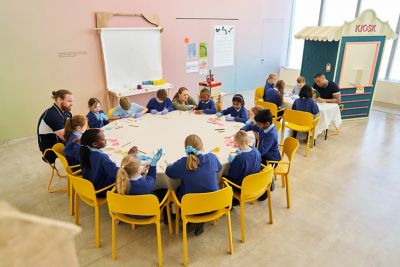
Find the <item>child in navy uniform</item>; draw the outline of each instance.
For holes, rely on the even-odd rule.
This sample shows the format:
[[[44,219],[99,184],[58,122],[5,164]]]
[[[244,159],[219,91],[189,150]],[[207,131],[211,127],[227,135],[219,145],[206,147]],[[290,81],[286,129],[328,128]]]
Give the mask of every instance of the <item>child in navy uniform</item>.
[[[259,141],[258,149],[261,155],[263,164],[268,164],[268,161],[281,161],[281,156],[278,145],[278,137],[277,132],[273,123],[272,122],[272,115],[269,109],[260,111],[255,117],[256,124],[260,128],[259,137]],[[267,191],[264,195],[259,198],[260,201],[266,200],[267,196]],[[274,189],[274,180],[272,180],[271,191],[275,190]],[[278,164],[273,164],[274,168]]]
[[[240,94],[235,94],[232,99],[232,106],[220,112],[216,113],[217,117],[219,117],[223,115],[228,115],[225,117],[227,121],[233,121],[245,123],[248,119],[248,114],[247,110],[244,106],[245,104],[243,96]]]
[[[202,141],[198,135],[189,135],[185,140],[185,149],[187,156],[180,159],[171,165],[167,166],[166,173],[171,179],[181,179],[181,183],[179,189],[177,189],[177,196],[180,201],[182,196],[188,193],[202,193],[211,192],[219,190],[219,187],[217,179],[217,174],[221,169],[221,165],[216,156],[212,153],[204,154]],[[189,226],[189,232],[194,229],[196,235],[202,234],[204,225],[202,222],[201,224],[197,224],[190,230]]]
[[[109,156],[100,150],[106,146],[106,141],[103,129],[95,128],[91,128],[86,130],[81,137],[80,156],[80,160],[81,164],[82,174],[84,178],[92,182],[96,191],[108,186],[114,183],[118,169],[116,165],[109,157]],[[128,153],[131,154],[136,152],[136,147],[132,147]],[[103,197],[107,196],[105,191],[98,194],[98,197]]]
[[[116,107],[112,113],[112,118],[110,119],[117,119],[133,117],[134,118],[138,118],[140,117],[147,112],[147,108],[141,106],[135,103],[131,103],[128,97],[121,97],[119,101],[120,105]]]
[[[87,115],[88,124],[90,128],[100,128],[109,123],[109,121],[108,117],[101,108],[101,102],[96,98],[90,98],[88,102],[89,111]]]
[[[149,112],[153,114],[157,114],[159,111],[161,115],[164,115],[174,110],[174,108],[172,104],[172,101],[168,98],[167,91],[164,89],[159,89],[157,92],[156,97],[154,97],[148,102],[147,106],[146,106],[148,110],[147,112]]]
[[[251,148],[248,143],[248,135],[245,131],[241,130],[234,135],[234,141],[238,148],[234,156],[231,154],[228,159],[230,164],[227,178],[236,184],[241,185],[244,178],[248,175],[256,173],[261,170],[261,156],[259,151],[255,148]]]
[[[319,112],[319,108],[317,104],[313,98],[312,97],[312,90],[311,86],[307,85],[304,85],[301,89],[299,95],[300,98],[296,99],[293,104],[292,107],[293,110],[297,110],[311,113],[315,116],[317,116]],[[293,131],[293,137],[296,138],[297,136],[297,131]]]
[[[80,115],[76,115],[66,121],[64,131],[64,137],[66,141],[64,149],[64,153],[68,162],[69,166],[80,164],[80,156],[79,152],[80,148],[80,139],[83,132],[85,132],[87,125],[87,121],[85,116]]]
[[[195,113],[198,114],[203,114],[201,113],[208,114],[216,114],[217,110],[216,111],[216,106],[213,100],[211,99],[210,98],[210,93],[208,89],[207,88],[203,88],[200,92],[200,100],[198,105],[196,108]]]

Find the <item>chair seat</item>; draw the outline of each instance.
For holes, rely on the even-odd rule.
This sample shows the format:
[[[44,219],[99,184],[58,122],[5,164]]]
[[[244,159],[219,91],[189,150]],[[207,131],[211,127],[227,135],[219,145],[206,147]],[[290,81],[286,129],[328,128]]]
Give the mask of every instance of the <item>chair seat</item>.
[[[125,214],[118,213],[116,217],[120,220],[127,223],[131,224],[135,224],[142,225],[154,223],[156,220],[156,216],[149,216],[149,218],[145,218],[143,215],[144,218],[136,218],[129,216]]]
[[[81,200],[85,202],[88,205],[94,207],[92,206],[96,206],[95,205],[92,199],[87,198],[84,196],[80,195]],[[101,206],[107,203],[107,199],[105,198],[97,198],[98,204],[100,206]]]
[[[308,132],[312,130],[312,127],[299,125],[297,124],[286,122],[285,126],[288,128],[289,128],[295,131],[302,132]]]
[[[244,198],[244,202],[251,202],[258,199],[261,195],[263,195],[265,191],[262,191],[262,190],[258,192],[252,192],[252,194],[247,194],[243,196]],[[233,197],[236,199],[240,201],[241,199],[241,192],[239,192],[233,191]]]
[[[188,220],[188,222],[197,223],[199,223],[207,221],[212,221],[219,218],[225,214],[225,210],[217,210],[219,211],[215,211],[209,214],[199,215],[198,214],[194,215],[187,215],[186,217]]]
[[[289,164],[277,164],[279,165],[275,168],[274,173],[279,175],[282,174],[287,174],[288,172]]]

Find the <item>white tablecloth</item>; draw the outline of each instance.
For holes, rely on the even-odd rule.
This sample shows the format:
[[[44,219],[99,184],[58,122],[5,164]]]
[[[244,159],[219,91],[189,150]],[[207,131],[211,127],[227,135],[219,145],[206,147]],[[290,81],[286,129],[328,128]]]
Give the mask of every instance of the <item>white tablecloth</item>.
[[[342,122],[341,115],[339,107],[339,105],[335,103],[317,103],[320,111],[320,121],[315,131],[315,136],[317,136],[324,131],[324,130],[329,129],[330,124],[333,123],[336,127],[340,126]],[[287,109],[291,109],[294,102],[296,98],[292,97],[284,96],[283,101],[283,107]]]
[[[205,152],[208,152],[217,147],[221,148],[219,153],[215,153],[223,166],[220,176],[228,163],[227,159],[230,153],[237,149],[227,145],[227,139],[224,137],[232,137],[244,124],[236,122],[226,122],[223,116],[218,121],[224,125],[213,124],[206,121],[211,118],[216,118],[215,115],[198,115],[191,112],[174,111],[164,115],[158,115],[146,114],[142,117],[138,119],[121,119],[103,127],[107,141],[107,146],[102,150],[119,166],[123,157],[127,155],[127,151],[134,145],[151,157],[156,149],[163,148],[164,153],[159,162],[157,168],[157,179],[156,188],[176,188],[180,181],[171,179],[165,175],[165,170],[167,163],[172,163],[185,156],[184,139],[191,134],[196,134],[200,136],[203,142]],[[254,135],[249,131],[250,142],[254,144]],[[214,129],[224,129],[224,132],[220,132]]]

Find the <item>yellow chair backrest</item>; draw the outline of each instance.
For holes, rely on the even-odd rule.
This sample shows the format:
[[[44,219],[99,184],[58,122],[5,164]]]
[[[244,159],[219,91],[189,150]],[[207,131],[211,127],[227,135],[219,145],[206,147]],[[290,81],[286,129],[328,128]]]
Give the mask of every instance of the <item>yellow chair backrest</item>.
[[[56,143],[52,148],[54,152],[62,164],[64,168],[67,172],[70,172],[69,164],[65,156],[64,151],[64,144],[60,143]]]
[[[279,135],[279,133],[281,129],[282,125],[279,121],[275,121],[275,119],[273,122],[275,126],[277,132]]]
[[[265,192],[268,187],[272,182],[273,173],[274,169],[271,165],[267,165],[264,169],[257,173],[246,176],[243,180],[241,188],[241,198],[247,202],[250,201],[254,200],[258,198]]]
[[[291,162],[299,146],[299,141],[296,139],[292,137],[287,137],[284,142],[282,151],[283,155],[286,155],[290,162]]]
[[[299,111],[295,110],[287,109],[284,114],[284,121],[286,122],[293,123],[298,125],[310,127],[312,128],[314,124],[313,121],[313,116],[311,113],[307,112]]]
[[[148,216],[156,216],[156,218],[160,218],[160,211],[159,202],[156,196],[151,194],[145,195],[123,195],[116,193],[112,190],[113,191],[107,191],[107,200],[110,212],[120,214],[126,214]]]
[[[55,144],[54,144],[52,148],[54,152],[56,152],[64,156],[64,149],[65,147],[63,143],[57,143]]]
[[[115,108],[114,106],[114,108],[110,108],[107,113],[108,118],[111,119],[112,115],[113,111],[114,113]]]
[[[206,193],[192,193],[186,194],[182,197],[181,206],[182,217],[189,215],[199,214],[204,213],[226,209],[228,206],[230,210],[232,202],[232,197],[233,195],[232,188],[229,186],[224,188],[217,191]]]
[[[264,108],[265,109],[269,109],[271,113],[274,117],[277,117],[278,109],[277,105],[273,103],[269,102],[266,102],[262,100],[259,100],[255,102],[256,107],[257,106],[260,106]]]
[[[96,201],[97,201],[96,194],[93,184],[90,181],[83,178],[72,175],[69,174],[70,181],[71,181],[76,193],[81,197],[81,199],[89,205],[93,206]]]
[[[254,101],[256,102],[258,100],[263,100],[264,92],[264,87],[259,87],[255,89],[255,94]]]

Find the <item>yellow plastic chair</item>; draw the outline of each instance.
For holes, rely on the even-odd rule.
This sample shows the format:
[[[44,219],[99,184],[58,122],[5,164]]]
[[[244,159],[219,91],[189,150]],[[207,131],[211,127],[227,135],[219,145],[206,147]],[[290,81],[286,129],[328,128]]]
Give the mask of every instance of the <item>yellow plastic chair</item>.
[[[229,246],[230,254],[233,254],[233,245],[231,224],[230,211],[232,204],[232,188],[228,186],[217,191],[206,193],[194,193],[186,194],[182,197],[182,201],[180,203],[174,191],[171,192],[172,199],[176,206],[176,235],[179,231],[179,207],[181,210],[181,216],[183,223],[183,243],[184,265],[186,267],[188,263],[187,248],[187,223],[200,223],[213,221],[215,223],[217,219],[225,215],[227,216],[228,230]]]
[[[264,107],[262,108],[267,109],[269,109],[272,115],[274,120],[280,120],[283,116],[284,115],[278,116],[278,112],[284,110],[285,110],[285,108],[279,109],[275,103],[267,102],[266,102],[262,100],[259,100],[254,103],[258,106]]]
[[[66,188],[61,187],[57,188],[51,189],[51,185],[54,177],[54,174],[58,174],[57,175],[59,179],[67,178],[69,177],[60,174],[55,164],[55,162],[53,163],[49,163],[46,159],[45,157],[47,153],[52,152],[56,154],[57,156],[56,151],[57,151],[62,148],[62,152],[64,148],[64,144],[62,143],[57,143],[51,148],[47,149],[42,153],[42,157],[49,165],[51,169],[51,175],[49,178],[48,184],[47,187],[47,191],[50,193],[52,193],[60,191],[67,191],[68,193],[68,187]]]
[[[255,89],[255,94],[254,101],[255,105],[257,105],[256,102],[260,100],[263,101],[264,91],[264,87],[259,87]]]
[[[112,108],[110,108],[107,113],[107,115],[109,119],[109,121],[112,121],[116,119],[112,119],[113,115],[112,114],[114,111],[116,107]]]
[[[75,165],[71,166],[69,165],[64,153],[64,146],[62,143],[58,143],[53,146],[53,152],[55,153],[62,164],[66,173],[67,173],[68,181],[68,188],[69,204],[70,216],[74,215],[74,208],[73,210],[74,202],[74,196],[73,198],[74,191],[68,175],[69,174],[75,175],[79,175],[81,172],[81,170],[73,171],[72,169],[80,167],[80,165]]]
[[[172,235],[172,228],[169,205],[170,201],[170,190],[168,190],[164,198],[160,203],[155,195],[150,194],[146,195],[123,195],[115,193],[115,187],[113,190],[107,192],[107,199],[110,215],[112,219],[112,259],[116,260],[116,228],[117,220],[125,222],[132,225],[132,229],[137,224],[139,225],[154,224],[156,225],[158,253],[159,266],[162,266],[162,256],[161,229],[160,222],[161,212],[165,207],[167,211],[169,231]],[[127,215],[152,216],[148,218],[134,218]]]
[[[96,194],[107,190],[113,187],[115,184],[110,185],[97,191],[95,191],[93,184],[89,180],[83,179],[85,178],[75,176],[70,174],[69,178],[75,191],[74,193],[75,203],[75,224],[79,226],[79,198],[88,205],[94,207],[95,211],[95,233],[96,237],[95,239],[96,247],[99,248],[100,246],[100,224],[99,211],[99,207],[107,203],[107,198],[97,198]]]
[[[280,161],[268,161],[268,163],[276,163],[278,164],[274,170],[274,174],[276,179],[276,176],[280,175],[282,180],[282,187],[286,187],[287,208],[291,208],[291,193],[289,175],[294,156],[299,146],[299,141],[296,139],[292,137],[287,137],[284,142],[283,146],[282,155],[282,160]],[[288,161],[285,161],[285,155],[286,157]]]
[[[261,196],[267,191],[268,197],[269,223],[273,225],[272,207],[272,203],[270,191],[271,185],[272,183],[273,167],[269,165],[267,166],[263,166],[263,169],[258,173],[253,174],[249,175],[244,178],[241,186],[240,186],[225,178],[222,178],[225,183],[240,190],[241,192],[233,191],[233,197],[240,201],[241,230],[241,242],[245,242],[245,231],[244,208],[244,204],[247,202],[252,202],[256,200]]]
[[[308,112],[294,110],[289,109],[285,111],[284,118],[284,124],[283,122],[282,127],[281,144],[284,138],[285,128],[289,128],[291,130],[290,133],[292,136],[292,131],[303,132],[308,133],[306,149],[305,155],[307,158],[310,143],[310,139],[313,140],[311,143],[311,148],[315,147],[314,146],[314,140],[315,129],[319,122],[320,117],[318,115],[315,119],[312,114]]]

